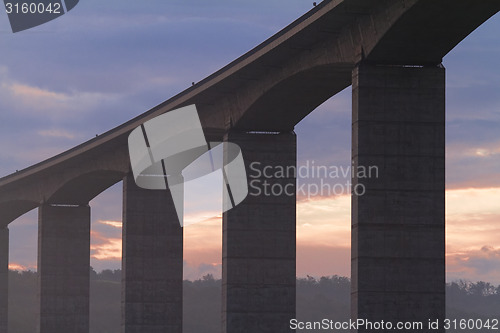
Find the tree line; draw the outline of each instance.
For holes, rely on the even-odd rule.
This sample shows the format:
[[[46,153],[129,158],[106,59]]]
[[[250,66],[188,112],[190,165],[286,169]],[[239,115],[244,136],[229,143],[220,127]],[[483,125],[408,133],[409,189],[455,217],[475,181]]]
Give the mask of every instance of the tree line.
[[[319,321],[325,318],[338,321],[350,320],[350,278],[335,275],[318,278],[309,276],[297,279],[297,319],[301,321]],[[184,292],[184,333],[219,333],[221,329],[221,280],[209,275],[194,281],[185,280],[183,284]],[[460,280],[446,284],[447,318],[474,319],[500,318],[500,287],[483,281],[475,282]],[[121,270],[105,270],[98,273],[90,269],[90,333],[115,333],[120,331],[121,315]],[[36,328],[37,296],[37,273],[30,271],[9,271],[9,332],[24,333],[34,333]]]

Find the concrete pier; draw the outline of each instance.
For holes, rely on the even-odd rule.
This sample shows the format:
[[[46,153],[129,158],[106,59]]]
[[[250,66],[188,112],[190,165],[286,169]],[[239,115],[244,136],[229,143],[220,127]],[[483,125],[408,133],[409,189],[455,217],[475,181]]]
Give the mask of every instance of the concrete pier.
[[[296,166],[296,137],[294,133],[266,134],[231,133],[225,136],[227,141],[238,144],[242,149],[249,185],[249,194],[246,199],[234,208],[223,214],[223,309],[223,333],[275,333],[290,332],[289,321],[295,317],[296,241],[296,201],[295,186],[296,178],[294,173],[280,177],[273,174],[268,177],[262,173],[264,167],[271,166],[273,170],[280,167]],[[275,192],[266,196],[265,188]]]
[[[8,274],[9,252],[9,231],[7,227],[0,227],[0,296],[0,333],[7,333],[8,319]]]
[[[378,176],[373,168],[370,179],[361,174],[354,178],[353,185],[361,195],[352,194],[352,317],[378,321],[420,321],[427,325],[429,319],[444,319],[445,313],[445,95],[445,70],[440,66],[431,67],[413,66],[379,66],[362,64],[353,70],[353,134],[352,155],[355,172],[360,167],[377,166]],[[369,328],[358,332],[373,332]],[[413,332],[418,329],[408,329]]]
[[[89,278],[90,256],[90,209],[88,205],[84,206],[56,205],[44,204],[39,209],[38,273],[39,277],[39,295],[40,307],[38,327],[38,333],[89,333]]]
[[[170,192],[165,190],[148,190],[137,187],[132,176],[128,174],[123,183],[123,247],[122,272],[123,276],[122,285],[122,333],[182,333],[182,323],[183,237],[183,231],[180,226]]]

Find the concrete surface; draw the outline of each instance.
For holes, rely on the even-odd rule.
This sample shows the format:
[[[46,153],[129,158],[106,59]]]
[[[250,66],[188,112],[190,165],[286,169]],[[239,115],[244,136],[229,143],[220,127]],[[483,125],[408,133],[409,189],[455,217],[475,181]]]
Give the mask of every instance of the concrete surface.
[[[90,206],[56,206],[44,203],[39,209],[39,242],[38,246],[39,304],[38,333],[89,333],[89,280],[90,258]]]
[[[9,253],[9,231],[6,227],[4,228],[0,228],[0,296],[0,333],[7,333],[8,315],[8,275]]]
[[[365,195],[352,195],[352,317],[378,321],[420,321],[427,323],[429,319],[444,319],[445,313],[445,104],[445,69],[439,66],[427,67],[393,67],[362,64],[353,71],[353,133],[352,156],[355,170],[361,166],[378,166],[378,178],[353,178],[353,186],[362,184],[366,189]],[[370,330],[359,330],[359,332],[373,332]]]
[[[123,188],[123,236],[122,283],[122,333],[182,333],[182,324],[183,230],[180,226],[170,192],[163,190],[146,190],[136,186],[132,175],[128,174],[124,179]]]
[[[258,181],[253,185],[264,189],[263,181],[268,181],[271,186],[283,187],[289,184],[293,185],[288,192],[293,195],[256,195],[256,191],[251,191],[245,200],[237,206],[223,214],[223,279],[222,283],[223,293],[223,333],[278,333],[291,332],[289,325],[290,319],[295,318],[296,245],[296,214],[295,175],[289,175],[285,178],[272,178],[258,177],[257,172],[251,172],[250,165],[255,161],[260,162],[262,166],[283,167],[296,166],[296,137],[294,133],[264,134],[229,133],[226,138],[229,142],[236,143],[241,147],[249,181]]]

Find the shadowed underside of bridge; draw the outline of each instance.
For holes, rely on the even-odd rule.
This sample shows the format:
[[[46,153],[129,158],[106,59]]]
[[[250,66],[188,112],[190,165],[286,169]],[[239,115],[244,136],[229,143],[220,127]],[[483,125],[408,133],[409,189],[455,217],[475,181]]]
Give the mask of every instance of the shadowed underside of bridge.
[[[445,78],[442,58],[470,33],[500,9],[500,0],[326,0],[262,44],[187,90],[109,132],[45,161],[0,179],[0,333],[7,332],[7,296],[8,224],[25,213],[39,206],[39,249],[38,262],[40,297],[39,332],[88,332],[88,282],[90,215],[89,201],[111,185],[124,179],[123,278],[123,332],[182,332],[182,232],[168,191],[148,191],[137,188],[131,178],[127,144],[128,133],[145,121],[182,106],[196,104],[207,140],[227,140],[240,144],[247,167],[253,160],[269,165],[288,167],[296,164],[296,140],[293,127],[324,101],[353,84],[353,159],[355,166],[376,165],[379,169],[378,179],[355,179],[353,185],[364,183],[366,194],[352,198],[352,318],[388,321],[442,319],[444,315],[444,106]],[[223,332],[289,332],[288,323],[295,315],[295,196],[259,197],[249,198],[223,215]],[[277,182],[295,184],[295,179],[273,179]]]

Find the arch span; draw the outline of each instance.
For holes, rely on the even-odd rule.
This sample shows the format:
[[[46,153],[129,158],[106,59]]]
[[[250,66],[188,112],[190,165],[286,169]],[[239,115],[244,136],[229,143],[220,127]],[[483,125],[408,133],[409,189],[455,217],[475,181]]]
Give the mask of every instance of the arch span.
[[[317,107],[330,98],[350,85],[352,68],[349,64],[343,65],[325,65],[315,66],[299,72],[280,81],[269,89],[265,91],[252,102],[243,116],[235,123],[235,127],[244,130],[273,130],[288,131],[293,130],[294,126]]]
[[[121,171],[105,170],[96,170],[91,172],[82,174],[66,182],[49,197],[46,200],[47,203],[60,204],[75,204],[86,205],[91,200],[108,188],[122,180],[125,175],[125,173]]]
[[[13,200],[0,203],[0,228],[5,227],[19,217],[24,214],[38,207],[39,203],[34,201],[24,200]]]

